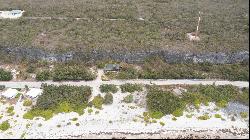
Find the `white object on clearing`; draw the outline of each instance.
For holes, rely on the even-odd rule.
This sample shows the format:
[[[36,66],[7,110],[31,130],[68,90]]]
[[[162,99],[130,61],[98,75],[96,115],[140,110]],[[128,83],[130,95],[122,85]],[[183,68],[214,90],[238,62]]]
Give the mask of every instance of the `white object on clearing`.
[[[42,94],[42,89],[35,88],[31,88],[26,94],[27,96],[31,98],[35,98],[40,95]]]
[[[3,97],[8,98],[14,98],[17,94],[19,92],[15,89],[10,88],[8,89],[4,92],[2,94]]]
[[[200,38],[193,33],[187,33],[187,36],[190,41],[200,41]]]
[[[0,11],[0,19],[3,18],[16,19],[21,17],[24,12],[23,10],[14,10],[10,11]]]

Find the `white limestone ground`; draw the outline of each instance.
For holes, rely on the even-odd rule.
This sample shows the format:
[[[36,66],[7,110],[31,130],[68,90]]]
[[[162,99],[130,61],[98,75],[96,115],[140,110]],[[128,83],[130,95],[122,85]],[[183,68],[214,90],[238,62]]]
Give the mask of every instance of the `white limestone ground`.
[[[3,117],[0,121],[0,123],[8,119],[12,127],[6,131],[0,131],[0,138],[73,138],[103,138],[122,137],[120,136],[131,138],[159,138],[176,137],[183,134],[182,130],[205,130],[210,132],[203,132],[204,135],[208,133],[212,135],[216,135],[218,129],[229,129],[235,132],[234,128],[237,128],[238,133],[242,132],[245,128],[248,134],[238,135],[232,135],[220,132],[220,136],[224,138],[228,137],[233,138],[248,138],[249,136],[248,119],[247,121],[238,116],[235,121],[231,121],[226,112],[222,110],[216,111],[214,110],[215,106],[212,102],[207,106],[201,106],[200,111],[194,110],[189,113],[185,111],[183,117],[178,117],[176,121],[172,121],[173,115],[166,115],[155,123],[145,125],[145,121],[137,116],[143,116],[142,114],[146,111],[145,107],[134,103],[123,103],[122,101],[125,96],[130,93],[123,93],[120,92],[113,94],[114,100],[112,105],[104,105],[102,110],[92,108],[93,112],[89,115],[88,110],[89,108],[85,109],[85,113],[81,116],[74,112],[68,113],[61,113],[46,121],[42,118],[34,118],[34,120],[26,120],[21,118],[28,108],[23,106],[21,101],[14,105],[15,109],[15,116],[8,116],[6,107],[10,105],[1,103],[0,110]],[[212,118],[208,120],[198,120],[197,117],[202,115],[207,112]],[[214,118],[214,114],[216,113],[221,115],[225,120]],[[193,118],[187,118],[185,114],[194,114]],[[164,126],[160,126],[159,122],[165,122]],[[98,134],[101,133],[108,133],[110,132],[114,133],[110,135],[106,134]],[[73,118],[78,118],[78,121],[72,121]],[[95,111],[99,111],[99,114],[95,114]],[[139,135],[133,135],[137,133],[143,133]],[[137,96],[141,94],[143,95],[146,93],[139,93]],[[153,133],[157,133],[152,135],[146,133]],[[81,125],[76,126],[76,122]],[[30,123],[30,127],[25,126]],[[70,122],[72,123],[70,125],[66,124]],[[143,97],[140,101],[144,101]],[[125,133],[133,133],[131,134],[123,134]],[[135,123],[134,119],[138,120]],[[135,107],[133,110],[131,106]],[[187,132],[183,133],[187,135]],[[201,135],[201,132],[197,133]],[[42,126],[38,125],[42,124]]]

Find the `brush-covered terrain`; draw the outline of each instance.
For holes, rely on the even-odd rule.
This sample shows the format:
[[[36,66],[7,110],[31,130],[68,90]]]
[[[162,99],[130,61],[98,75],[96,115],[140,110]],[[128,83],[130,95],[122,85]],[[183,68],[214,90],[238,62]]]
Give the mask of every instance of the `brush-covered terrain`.
[[[172,51],[197,52],[233,52],[245,50],[248,51],[249,37],[249,0],[243,0],[170,0],[62,0],[58,1],[50,0],[0,0],[0,10],[20,9],[25,10],[23,17],[17,20],[0,20],[0,47],[29,47],[45,49],[51,51],[71,51],[95,49],[136,51],[147,50],[155,50],[160,49]],[[195,31],[197,23],[199,10],[201,11],[200,34],[201,42],[191,42],[186,38],[186,34]],[[30,19],[30,17],[52,17],[52,19]],[[56,19],[59,17],[65,17],[68,19]],[[105,20],[107,19],[123,19],[121,20]],[[73,18],[84,18],[80,20],[76,20]]]

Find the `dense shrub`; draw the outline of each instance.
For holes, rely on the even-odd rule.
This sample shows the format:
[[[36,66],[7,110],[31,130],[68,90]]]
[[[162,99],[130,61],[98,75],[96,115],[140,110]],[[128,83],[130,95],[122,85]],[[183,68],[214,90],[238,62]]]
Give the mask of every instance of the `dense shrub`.
[[[130,94],[126,96],[125,96],[123,100],[125,103],[132,103],[133,101],[133,96],[134,95]]]
[[[239,80],[248,81],[249,79],[249,65],[247,64],[228,64],[220,65],[205,63],[200,63],[196,64],[192,63],[178,64],[169,64],[163,61],[163,59],[158,57],[154,57],[147,59],[143,65],[142,66],[142,70],[140,71],[139,78],[146,79],[206,79],[213,78],[222,79],[235,80]]]
[[[42,95],[38,97],[36,105],[22,117],[26,118],[24,119],[32,119],[37,116],[40,116],[46,118],[44,119],[48,119],[52,117],[54,113],[67,112],[76,112],[80,115],[81,115],[85,112],[83,110],[87,107],[88,101],[90,97],[91,93],[91,88],[87,86],[78,86],[80,87],[75,86],[61,85],[62,86],[48,85],[44,84],[43,87],[43,93]]]
[[[184,115],[183,114],[183,109],[188,105],[193,105],[198,109],[201,103],[206,104],[208,104],[208,102],[215,102],[218,107],[226,107],[228,103],[228,102],[233,101],[239,100],[239,97],[241,97],[243,93],[240,93],[238,88],[234,87],[230,85],[219,86],[211,85],[200,85],[196,86],[189,86],[187,92],[181,96],[175,96],[172,92],[163,90],[157,86],[147,86],[148,90],[148,93],[146,97],[147,105],[149,110],[152,111],[159,111],[163,113],[164,114],[172,114],[176,117]]]
[[[102,84],[100,87],[100,91],[103,93],[107,93],[112,92],[110,93],[115,93],[119,90],[118,89],[115,85],[111,84]]]
[[[138,84],[133,84],[128,83],[124,84],[120,86],[121,90],[121,92],[124,92],[122,93],[127,92],[131,93],[137,91],[143,91],[143,89],[142,85]]]
[[[113,102],[113,95],[110,93],[106,93],[104,97],[104,104],[112,104]]]
[[[54,69],[53,78],[54,81],[71,80],[87,80],[85,81],[94,80],[96,77],[96,75],[92,73],[89,69],[82,65],[75,65],[63,64],[65,65],[59,64],[61,65],[57,65]]]
[[[147,106],[149,110],[155,112],[155,111],[162,112],[164,114],[170,114],[174,112],[175,110],[184,108],[185,106],[185,105],[182,100],[182,99],[177,96],[173,95],[171,92],[167,91],[163,91],[155,87],[150,87],[148,90],[148,92],[146,98]]]
[[[138,71],[135,69],[133,65],[125,64],[126,63],[122,64],[122,68],[119,72],[117,76],[117,79],[137,79],[139,75]]]
[[[41,71],[36,74],[36,80],[39,81],[44,81],[49,80],[51,76],[51,72],[47,70],[43,70],[45,71]]]
[[[37,68],[33,65],[28,65],[26,71],[28,73],[34,73],[36,69]]]
[[[5,71],[4,69],[0,68],[0,81],[10,81],[13,77],[11,73],[12,72]]]
[[[0,126],[0,130],[5,131],[9,129],[10,127],[10,125],[8,121],[5,121],[1,123]]]
[[[52,85],[45,85],[47,84],[43,85],[43,94],[37,98],[37,103],[35,106],[35,108],[44,109],[55,109],[59,104],[60,103],[65,101],[75,107],[80,106],[84,104],[87,104],[91,94],[91,88],[87,86],[76,86],[62,85],[58,86]]]
[[[104,99],[105,98],[101,97],[100,93],[99,95],[95,96],[93,100],[92,101],[94,107],[98,109],[102,109],[102,104],[104,103]]]

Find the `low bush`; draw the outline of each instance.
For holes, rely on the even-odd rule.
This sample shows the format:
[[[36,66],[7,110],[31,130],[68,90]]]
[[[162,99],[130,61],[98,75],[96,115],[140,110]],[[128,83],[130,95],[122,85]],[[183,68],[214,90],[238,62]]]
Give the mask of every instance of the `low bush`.
[[[247,118],[248,117],[248,113],[246,112],[240,112],[240,116],[243,118]]]
[[[163,113],[159,111],[154,111],[156,112],[149,112],[149,116],[152,118],[156,119],[160,119],[165,115]]]
[[[194,114],[187,114],[186,117],[188,118],[192,118]]]
[[[88,113],[90,114],[94,111],[91,109],[92,108],[88,109]]]
[[[45,71],[41,71],[36,74],[36,80],[39,81],[44,81],[49,80],[51,76],[51,72],[47,70],[43,70]]]
[[[132,103],[133,101],[133,95],[131,94],[128,95],[123,98],[123,101],[126,103]]]
[[[224,100],[223,100],[216,102],[216,105],[221,108],[225,108],[227,106],[228,102]]]
[[[135,69],[133,65],[123,63],[122,65],[122,69],[118,72],[118,74],[116,78],[119,79],[137,79],[139,75],[139,72]]]
[[[7,113],[12,113],[14,110],[14,106],[11,106],[7,108]]]
[[[11,73],[11,72],[3,70],[5,69],[0,68],[0,81],[10,81],[13,77]]]
[[[183,109],[177,108],[179,109],[175,110],[172,114],[176,117],[184,116],[183,115]]]
[[[210,116],[209,116],[206,114],[202,116],[200,116],[196,119],[201,120],[206,120],[210,119]]]
[[[70,80],[86,80],[84,81],[94,80],[96,77],[96,75],[91,72],[88,68],[82,65],[73,65],[63,64],[61,65],[56,65],[53,72],[53,81],[57,81]]]
[[[160,125],[163,126],[166,124],[164,122],[160,122]]]
[[[73,118],[72,121],[77,121],[79,119],[77,118]]]
[[[149,110],[150,111],[154,112],[156,111],[161,112],[164,114],[172,114],[175,110],[179,109],[183,109],[185,106],[185,104],[182,99],[177,96],[176,96],[169,91],[163,91],[160,89],[156,87],[152,86],[153,87],[149,87],[148,92],[146,98],[147,106]]]
[[[113,95],[110,93],[106,93],[104,97],[104,104],[112,104],[113,102]]]
[[[102,109],[102,104],[104,103],[104,99],[105,98],[101,97],[100,93],[99,95],[95,96],[93,100],[92,101],[94,107],[98,109]]]
[[[25,101],[24,99],[23,106],[31,106],[32,104],[32,100],[26,99]]]
[[[221,118],[223,117],[219,114],[215,114],[214,117],[217,118]]]
[[[143,91],[143,89],[142,85],[138,84],[133,84],[127,83],[125,84],[124,84],[120,86],[122,93],[123,93],[127,92],[132,93],[136,91]]]
[[[10,125],[8,121],[5,121],[1,123],[0,126],[0,130],[5,131],[9,129],[10,127]]]
[[[103,93],[107,93],[112,92],[110,93],[115,93],[119,90],[118,89],[115,85],[111,84],[102,84],[100,87],[100,91]]]

